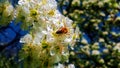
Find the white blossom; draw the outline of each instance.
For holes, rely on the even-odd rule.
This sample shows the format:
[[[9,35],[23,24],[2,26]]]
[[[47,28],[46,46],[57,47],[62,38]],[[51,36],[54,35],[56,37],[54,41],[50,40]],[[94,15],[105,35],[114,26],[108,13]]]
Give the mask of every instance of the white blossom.
[[[31,43],[32,41],[32,36],[29,34],[26,35],[22,38],[21,38],[20,42],[23,43]]]
[[[64,65],[59,63],[58,66],[53,67],[55,68],[65,68],[65,66]]]
[[[103,53],[109,53],[109,50],[107,49],[103,49]]]
[[[81,43],[86,44],[88,44],[88,42],[84,37],[81,42]]]
[[[119,53],[120,51],[120,43],[117,43],[115,47],[112,49],[117,50],[118,50]]]
[[[99,38],[99,42],[104,42],[105,41],[104,38]]]
[[[99,55],[101,53],[97,50],[93,50],[92,53],[92,55]]]
[[[74,64],[70,64],[69,63],[68,68],[75,68],[75,65]]]

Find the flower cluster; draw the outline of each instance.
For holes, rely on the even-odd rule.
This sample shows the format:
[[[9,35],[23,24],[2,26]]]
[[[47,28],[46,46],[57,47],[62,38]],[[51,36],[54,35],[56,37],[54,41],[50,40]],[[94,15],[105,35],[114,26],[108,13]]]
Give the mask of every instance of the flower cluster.
[[[9,24],[11,20],[12,21],[14,17],[14,9],[12,5],[7,1],[6,0],[2,1],[0,0],[0,26],[5,26]]]
[[[4,26],[11,21],[14,20],[15,23],[22,22],[21,28],[25,30],[30,30],[29,34],[26,35],[20,39],[20,43],[23,43],[24,46],[23,47],[19,54],[18,67],[20,65],[19,62],[23,62],[24,64],[23,66],[26,68],[35,68],[42,67],[40,68],[55,67],[59,67],[63,64],[61,63],[68,63],[69,61],[69,52],[68,48],[69,46],[72,50],[76,42],[76,39],[79,38],[79,33],[80,35],[79,29],[70,19],[62,15],[57,9],[57,2],[54,0],[19,0],[17,5],[14,7],[10,4],[8,0],[2,1],[0,0],[0,25]],[[68,67],[74,67],[73,63],[72,65],[68,65]],[[59,62],[59,65],[55,65],[58,64]]]
[[[24,46],[22,51],[21,49],[20,55],[25,63],[26,63],[25,65],[29,67],[30,66],[26,64],[29,62],[33,63],[30,65],[36,67],[42,66],[44,68],[45,66],[48,67],[52,67],[54,64],[62,62],[61,63],[69,62],[69,53],[68,46],[72,48],[75,44],[76,43],[76,39],[79,38],[79,34],[80,34],[79,30],[80,29],[75,26],[70,19],[62,15],[57,9],[57,4],[55,0],[19,0],[17,7],[16,14],[16,21],[22,21],[24,25],[22,25],[22,28],[26,29],[26,26],[28,26],[32,25],[32,30],[31,28],[30,34],[25,35],[23,38],[21,38],[20,42],[25,44],[25,46]],[[29,61],[25,59],[29,59],[28,58],[34,59],[30,61]],[[25,57],[22,56],[24,55]]]

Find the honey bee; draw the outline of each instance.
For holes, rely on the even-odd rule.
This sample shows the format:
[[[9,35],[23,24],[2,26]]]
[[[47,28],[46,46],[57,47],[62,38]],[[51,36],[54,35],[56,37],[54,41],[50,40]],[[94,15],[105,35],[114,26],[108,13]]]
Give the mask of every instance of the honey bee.
[[[56,34],[67,34],[68,32],[68,31],[67,27],[61,27],[60,29],[56,31]]]
[[[63,26],[58,29],[55,33],[60,35],[65,34],[70,34],[68,33],[69,31],[69,30],[65,22],[63,22]]]

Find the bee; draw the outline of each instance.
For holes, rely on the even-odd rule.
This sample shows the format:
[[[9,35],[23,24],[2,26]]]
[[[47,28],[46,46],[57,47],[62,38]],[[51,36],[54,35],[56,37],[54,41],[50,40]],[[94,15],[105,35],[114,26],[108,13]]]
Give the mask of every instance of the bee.
[[[68,31],[67,27],[62,27],[56,31],[56,34],[67,34],[68,32]]]
[[[56,33],[57,34],[67,34],[68,33],[68,29],[65,24],[64,22],[64,26],[57,30]]]

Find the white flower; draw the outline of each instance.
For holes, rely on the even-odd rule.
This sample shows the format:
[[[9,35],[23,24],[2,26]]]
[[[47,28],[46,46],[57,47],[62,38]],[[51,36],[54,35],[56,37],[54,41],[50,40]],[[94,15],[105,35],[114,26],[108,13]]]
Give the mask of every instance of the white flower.
[[[48,34],[48,32],[43,30],[42,33],[44,34]]]
[[[105,41],[104,38],[99,38],[99,42],[104,42]]]
[[[97,42],[95,42],[94,45],[99,45],[99,43]]]
[[[81,42],[81,43],[86,44],[88,44],[88,42],[84,37]]]
[[[117,50],[118,50],[119,53],[120,51],[120,43],[117,43],[115,47],[112,49]]]
[[[95,42],[92,46],[93,49],[99,49],[100,47],[99,48],[99,43],[97,42]]]
[[[29,34],[26,35],[22,38],[20,39],[20,43],[31,43],[32,41],[32,36]]]
[[[107,2],[110,2],[110,0],[104,0],[105,4]]]
[[[68,68],[75,68],[75,65],[74,64],[70,64],[69,63]]]
[[[100,59],[99,61],[100,63],[104,63],[105,62],[104,59]]]
[[[64,65],[59,63],[58,66],[53,67],[55,68],[65,68],[65,66]]]
[[[7,16],[14,14],[13,13],[14,8],[13,7],[12,5],[7,5],[9,6],[6,6],[5,14],[7,14]]]
[[[103,53],[109,53],[109,50],[107,49],[103,49]]]
[[[72,38],[67,38],[66,37],[65,42],[72,42]]]
[[[99,55],[101,53],[97,50],[93,50],[92,53],[92,55]]]
[[[108,35],[108,31],[103,31],[103,33],[102,31],[103,35]]]

